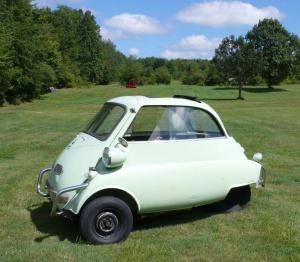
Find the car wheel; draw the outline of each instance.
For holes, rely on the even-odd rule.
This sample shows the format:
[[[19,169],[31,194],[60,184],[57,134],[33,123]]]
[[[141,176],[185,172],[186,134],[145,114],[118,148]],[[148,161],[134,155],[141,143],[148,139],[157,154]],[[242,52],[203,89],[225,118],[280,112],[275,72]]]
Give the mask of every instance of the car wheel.
[[[80,227],[82,235],[85,239],[94,244],[107,244],[116,243],[126,239],[130,233],[132,228],[133,222],[133,218],[131,210],[127,204],[119,198],[106,196],[108,197],[100,197],[92,201],[85,206],[81,213],[80,218]]]
[[[251,190],[249,185],[248,185],[240,187],[231,189],[225,199],[219,202],[212,205],[212,209],[215,211],[222,212],[227,212],[227,213],[231,212],[238,211],[244,208],[250,200],[251,198]]]

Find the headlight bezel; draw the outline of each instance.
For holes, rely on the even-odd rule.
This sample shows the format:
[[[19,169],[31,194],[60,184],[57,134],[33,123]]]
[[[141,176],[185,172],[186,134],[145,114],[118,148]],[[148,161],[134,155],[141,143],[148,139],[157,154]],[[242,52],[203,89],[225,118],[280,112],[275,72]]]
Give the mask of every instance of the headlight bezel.
[[[56,175],[62,175],[64,170],[63,171],[63,166],[61,164],[57,163],[56,164],[53,169],[53,173]]]

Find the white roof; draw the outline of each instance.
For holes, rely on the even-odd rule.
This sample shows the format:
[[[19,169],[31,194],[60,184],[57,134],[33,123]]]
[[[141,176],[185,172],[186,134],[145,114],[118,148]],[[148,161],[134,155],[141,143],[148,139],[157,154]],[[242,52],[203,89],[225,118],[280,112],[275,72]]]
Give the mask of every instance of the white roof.
[[[122,104],[129,108],[132,108],[137,109],[143,106],[158,105],[163,105],[184,106],[189,106],[201,108],[205,109],[209,111],[213,111],[213,109],[207,104],[203,102],[199,102],[188,99],[180,98],[172,98],[168,97],[162,98],[151,98],[144,96],[123,96],[121,97],[117,97],[110,100],[107,102],[112,102]]]

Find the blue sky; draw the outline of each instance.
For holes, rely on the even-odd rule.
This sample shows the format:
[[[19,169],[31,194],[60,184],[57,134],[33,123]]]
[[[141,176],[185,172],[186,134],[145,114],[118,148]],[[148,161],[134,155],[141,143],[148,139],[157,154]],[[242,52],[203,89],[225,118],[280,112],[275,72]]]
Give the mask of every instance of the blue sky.
[[[275,0],[271,1],[265,0],[260,1],[256,0],[241,1],[209,0],[204,1],[190,0],[107,0],[100,1],[91,0],[35,0],[36,4],[41,7],[47,6],[54,8],[59,4],[91,11],[100,27],[103,38],[112,40],[120,51],[127,55],[134,55],[140,57],[152,56],[163,57],[168,59],[177,58],[211,58],[221,39],[231,34],[236,35],[246,34],[256,22],[264,18],[277,18],[291,32],[300,35],[300,24],[299,20],[300,0]]]

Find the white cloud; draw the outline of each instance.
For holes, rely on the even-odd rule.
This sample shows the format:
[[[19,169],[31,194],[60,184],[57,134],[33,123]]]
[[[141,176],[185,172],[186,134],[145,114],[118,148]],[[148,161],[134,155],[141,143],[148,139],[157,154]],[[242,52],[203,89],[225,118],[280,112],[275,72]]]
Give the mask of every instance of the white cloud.
[[[181,39],[179,42],[171,46],[164,51],[161,56],[168,59],[174,59],[179,58],[190,59],[199,58],[206,59],[210,59],[214,56],[214,51],[218,46],[221,41],[221,38],[209,38],[204,35],[193,35]]]
[[[123,38],[126,38],[126,34],[121,30],[118,29],[114,30],[111,29],[104,26],[100,26],[100,34],[104,40],[110,40],[112,41]]]
[[[165,32],[165,29],[160,25],[159,21],[151,17],[141,14],[136,14],[122,13],[105,20],[104,25],[104,29],[106,36],[114,37],[110,40],[114,40],[118,38],[124,38],[130,35],[156,34],[161,34]]]
[[[231,26],[248,25],[252,25],[256,24],[260,20],[266,18],[271,18],[282,19],[283,15],[278,9],[272,6],[262,7],[264,8],[258,8],[249,3],[238,1],[209,1],[211,2],[196,3],[189,6],[178,13],[176,17],[179,20],[183,22],[197,24],[201,25],[214,27]]]
[[[136,48],[132,47],[134,48],[130,48],[129,51],[129,55],[136,56],[138,56],[140,52],[140,49]]]

